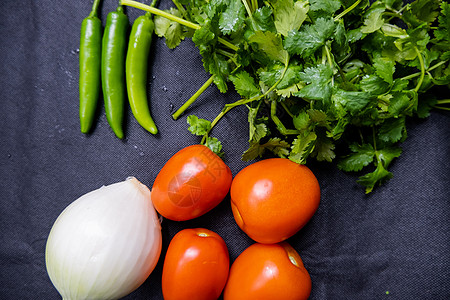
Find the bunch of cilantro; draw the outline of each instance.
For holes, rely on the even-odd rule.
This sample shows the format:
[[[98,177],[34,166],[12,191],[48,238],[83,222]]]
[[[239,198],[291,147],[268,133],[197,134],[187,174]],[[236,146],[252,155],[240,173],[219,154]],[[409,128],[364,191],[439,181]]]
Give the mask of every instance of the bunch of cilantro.
[[[450,100],[426,97],[437,85],[446,90],[450,85],[450,4],[440,0],[418,0],[406,4],[398,0],[268,0],[172,0],[176,7],[166,11],[177,18],[155,16],[156,33],[165,39],[168,47],[174,48],[185,38],[191,38],[202,54],[204,69],[212,75],[208,83],[213,82],[223,94],[232,85],[242,98],[226,106],[213,122],[192,115],[187,118],[192,133],[203,137],[202,142],[219,154],[223,150],[220,142],[209,134],[214,125],[233,107],[245,105],[248,109],[249,147],[242,156],[243,161],[262,157],[267,151],[303,165],[310,158],[330,162],[338,159],[337,165],[341,170],[366,173],[358,178],[368,194],[377,185],[393,176],[388,170],[389,164],[403,152],[399,145],[407,137],[405,121],[407,117],[428,117],[430,108],[437,107],[445,109]],[[190,102],[203,91],[203,86]],[[180,19],[188,21],[180,25]],[[348,153],[341,157],[340,152]]]

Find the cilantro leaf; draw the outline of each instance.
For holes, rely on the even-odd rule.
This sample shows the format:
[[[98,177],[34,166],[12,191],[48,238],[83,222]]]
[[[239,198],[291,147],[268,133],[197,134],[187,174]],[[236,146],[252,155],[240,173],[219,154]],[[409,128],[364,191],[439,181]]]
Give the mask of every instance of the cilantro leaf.
[[[258,70],[259,79],[265,84],[270,87],[271,86],[275,85],[275,84],[281,77],[285,68],[284,66],[278,63],[274,64],[268,65],[264,68],[262,68]]]
[[[328,127],[329,123],[327,114],[324,112],[320,110],[316,109],[308,109],[307,112],[311,118],[311,121],[317,125],[318,126],[324,127]]]
[[[270,65],[257,71],[260,79],[265,85],[270,87],[276,85],[276,93],[281,96],[289,97],[293,94],[298,92],[297,84],[299,83],[300,79],[299,74],[302,67],[295,64],[289,64],[287,69],[282,65],[278,63]]]
[[[298,31],[289,31],[284,43],[285,49],[291,54],[297,54],[301,56],[306,57],[310,56],[318,49],[325,44],[326,40],[327,40],[333,36],[336,25],[332,18],[318,18],[314,24],[302,26],[302,28]]]
[[[361,28],[361,32],[367,34],[367,33],[371,33],[381,28],[384,23],[384,21],[382,15],[385,11],[385,8],[381,7],[376,7],[368,11],[365,17],[364,24]]]
[[[267,135],[268,131],[267,125],[263,123],[256,123],[256,122],[251,126],[249,134],[249,140],[254,141],[259,141]]]
[[[402,151],[403,150],[399,147],[393,146],[389,146],[382,149],[377,149],[377,159],[382,163],[385,168],[387,168],[393,159],[398,157],[401,155]]]
[[[260,51],[264,53],[270,60],[278,61],[284,64],[287,62],[289,56],[286,50],[283,49],[281,37],[270,31],[265,32],[261,31],[257,31],[249,37],[249,42],[255,46],[255,51]]]
[[[335,89],[335,90],[332,96],[332,100],[336,107],[340,107],[343,111],[348,112],[352,115],[356,115],[362,112],[369,104],[373,98],[369,93],[356,91],[347,91],[340,89]]]
[[[413,26],[419,26],[423,23],[432,24],[440,12],[436,9],[439,7],[439,0],[416,0],[409,5],[403,15],[403,18],[405,21]]]
[[[204,69],[212,75],[215,75],[213,81],[218,88],[220,92],[224,93],[228,90],[227,83],[227,78],[230,72],[229,67],[229,63],[224,55],[216,51],[216,47],[218,38],[217,32],[217,25],[214,21],[206,20],[204,25],[199,29],[196,30],[192,38],[192,40],[199,49],[202,58]]]
[[[225,93],[228,89],[226,81],[227,81],[227,76],[229,72],[229,65],[227,59],[223,56],[217,53],[212,53],[209,59],[204,59],[203,61],[210,73],[210,74],[215,75],[213,79],[214,84],[217,86],[220,92]]]
[[[344,114],[341,114],[341,116],[339,116],[338,120],[331,128],[327,133],[327,137],[333,138],[335,140],[339,139],[345,131],[346,128],[349,123],[350,122],[348,117]]]
[[[380,183],[389,179],[392,178],[393,174],[385,169],[381,164],[378,164],[375,170],[376,171],[371,172],[359,177],[357,181],[360,184],[366,187],[365,191],[366,193],[367,194],[371,192],[377,183]]]
[[[311,153],[314,149],[317,138],[316,132],[310,131],[298,135],[294,140],[291,147],[291,152],[288,158],[293,161],[300,164],[305,164],[307,158]]]
[[[401,38],[406,38],[409,36],[408,35],[405,29],[401,28],[398,26],[394,24],[386,24],[386,23],[382,25],[381,29],[384,35],[392,37]]]
[[[192,134],[200,136],[205,135],[211,128],[211,122],[205,119],[201,119],[194,115],[189,115],[187,118],[187,123],[190,125],[188,129]]]
[[[334,36],[333,50],[338,58],[339,59],[345,58],[351,50],[350,47],[347,35],[347,32],[343,21],[341,18],[337,24],[335,29]]]
[[[319,126],[328,128],[329,126],[328,117],[325,112],[315,109],[310,109],[306,110],[303,110],[293,117],[293,123],[295,128],[300,131],[304,131],[314,127]]]
[[[398,117],[403,114],[404,114],[407,109],[413,105],[413,100],[415,99],[411,99],[409,94],[402,92],[396,92],[391,94],[393,96],[390,100],[390,104],[388,108],[389,113],[391,113],[393,117]]]
[[[259,88],[255,83],[254,79],[248,72],[244,71],[243,71],[238,72],[238,73],[230,75],[229,78],[233,83],[235,87],[237,92],[244,98],[251,98],[260,94],[260,90]]]
[[[376,168],[373,172],[363,175],[356,181],[366,187],[366,193],[370,193],[378,182],[380,184],[383,182],[391,178],[392,178],[393,174],[387,170],[389,165],[392,160],[400,155],[402,151],[400,147],[388,147],[376,150],[375,154],[377,159],[376,164]]]
[[[377,57],[373,59],[373,65],[375,69],[376,74],[385,81],[390,84],[394,83],[393,82],[393,77],[395,70],[395,62],[387,58],[383,57]]]
[[[409,85],[409,81],[405,79],[399,78],[400,79],[395,79],[391,88],[391,91],[401,91],[405,90],[408,86]]]
[[[245,19],[245,9],[243,4],[241,0],[229,0],[229,4],[220,16],[219,23],[219,27],[224,34],[229,34],[236,31],[242,27]]]
[[[179,45],[182,40],[186,37],[186,32],[182,25],[176,22],[160,16],[155,16],[154,18],[155,30],[155,34],[160,37],[164,37],[166,44],[168,48],[173,49]],[[177,9],[171,8],[172,9],[165,11],[178,17],[182,16]]]
[[[284,36],[287,36],[289,31],[293,30],[297,31],[305,20],[309,9],[308,1],[302,0],[297,1],[291,0],[279,0],[275,1],[271,1],[274,8],[275,26],[277,31]]]
[[[248,114],[249,130],[249,142],[258,142],[268,134],[268,129],[265,123],[266,120],[267,122],[267,117],[261,119],[257,119],[257,115],[258,113],[259,107],[262,103],[260,101],[257,107],[251,107],[247,106],[249,110]]]
[[[425,118],[429,116],[430,114],[430,110],[436,105],[437,101],[434,97],[424,97],[418,104],[417,112],[417,116],[420,118]]]
[[[442,14],[438,17],[438,24],[439,24],[438,28],[434,30],[434,34],[437,40],[445,40],[449,41],[450,39],[450,3],[442,1],[441,6],[440,4]]]
[[[211,128],[211,122],[205,119],[201,119],[194,115],[189,115],[187,118],[187,123],[190,125],[188,129],[192,134],[199,136],[203,136],[207,134]],[[224,154],[222,150],[222,144],[217,138],[213,137],[207,136],[205,142],[205,146],[206,146],[219,156],[222,157]]]
[[[327,103],[331,95],[331,87],[330,83],[333,75],[333,72],[329,65],[319,64],[318,66],[305,68],[304,71],[299,73],[300,80],[308,84],[302,88],[299,92],[295,94],[296,96],[315,100],[323,100]]]
[[[299,76],[300,72],[302,69],[302,67],[294,64],[289,64],[289,65],[279,83],[277,84],[276,89],[277,94],[282,95],[289,98],[292,93],[296,93],[298,91],[297,84],[298,84],[300,80]]]
[[[420,27],[416,27],[418,28],[410,29],[406,30],[408,35],[407,37],[395,40],[394,45],[400,50],[399,55],[396,61],[405,60],[412,60],[417,59],[417,53],[416,49],[423,51],[426,49],[428,44],[430,40],[430,37],[425,28]]]
[[[211,21],[207,21],[207,23],[199,29],[196,30],[192,38],[193,42],[197,45],[212,45],[216,43],[217,38],[216,34],[213,29],[213,26]]]
[[[276,33],[277,29],[276,30],[275,24],[273,20],[272,9],[268,6],[264,6],[254,11],[253,16],[253,18],[257,27],[253,29],[255,30],[268,31]]]
[[[208,136],[206,139],[205,144],[209,149],[220,157],[224,157],[224,153],[222,149],[222,145],[220,141],[217,138]]]
[[[381,126],[378,134],[378,138],[383,141],[385,142],[389,142],[394,143],[400,141],[406,133],[405,118],[406,117],[402,117],[400,118],[394,118],[385,120],[384,122]]]
[[[259,157],[262,157],[266,150],[268,150],[272,152],[276,155],[280,157],[285,158],[289,153],[290,144],[278,138],[270,138],[266,143],[262,144],[258,142],[251,142],[249,148],[244,152],[242,156],[242,160],[247,161],[255,159]]]
[[[386,93],[389,89],[389,84],[378,76],[376,75],[365,75],[359,84],[362,91],[369,93],[373,95],[380,95]]]
[[[438,18],[438,27],[434,31],[435,41],[434,39],[435,44],[435,48],[439,50],[441,54],[440,56],[441,60],[450,60],[450,4],[443,1],[440,6],[441,9],[441,13]]]
[[[310,10],[316,11],[321,10],[330,14],[334,14],[341,6],[341,5],[340,1],[336,0],[310,0],[311,6]]]
[[[368,144],[361,144],[363,145],[355,144],[351,144],[350,149],[353,153],[340,160],[337,165],[339,169],[349,172],[352,171],[356,172],[362,170],[366,166],[367,166],[372,162],[375,155],[375,151],[372,145]]]
[[[316,141],[314,149],[312,153],[311,152],[311,156],[315,157],[319,161],[324,161],[331,162],[336,156],[335,152],[334,154],[335,145],[329,138],[323,137],[318,137]]]
[[[311,119],[309,114],[305,111],[303,111],[293,117],[293,123],[295,128],[300,131],[304,131],[308,129],[311,123]]]

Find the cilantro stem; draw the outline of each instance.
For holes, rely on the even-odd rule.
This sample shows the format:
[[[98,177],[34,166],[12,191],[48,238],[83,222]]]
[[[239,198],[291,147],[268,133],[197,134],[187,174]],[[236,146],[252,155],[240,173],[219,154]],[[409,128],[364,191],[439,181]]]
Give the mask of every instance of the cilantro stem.
[[[225,107],[216,117],[211,123],[211,125],[209,129],[203,137],[202,136],[201,144],[204,144],[209,133],[212,129],[226,113],[231,110],[234,106],[232,107]]]
[[[290,111],[285,102],[286,101],[281,101],[280,103],[283,108],[290,117],[293,118],[295,117],[293,113]]]
[[[324,47],[326,55],[328,62],[329,65],[331,70],[333,70],[333,62],[330,51],[327,45],[324,45]],[[331,81],[332,86],[334,86],[334,76],[332,76]]]
[[[252,5],[252,9],[254,12],[257,8],[258,10],[258,0],[251,0]]]
[[[376,136],[375,128],[376,127],[372,126],[372,131],[373,143],[373,147],[376,153],[377,153],[377,149]],[[378,159],[378,153],[377,155],[377,161]]]
[[[185,8],[176,0],[172,0],[172,1],[179,11],[184,18],[187,18],[187,16]]]
[[[439,100],[438,99],[437,104],[450,104],[450,99],[441,99],[443,100]]]
[[[360,4],[361,0],[358,0],[349,7],[343,11],[338,15],[334,18],[334,21],[338,21],[340,19],[352,10],[357,6]]]
[[[283,78],[288,68],[289,62],[289,57],[288,57],[286,62],[285,63],[285,67],[280,77],[267,91],[260,95],[258,95],[248,99],[241,99],[229,104],[226,104],[224,108],[222,110],[211,123],[211,125],[209,129],[206,134],[202,137],[201,143],[204,143],[209,133],[225,114],[235,107],[255,101],[259,100],[265,97],[276,88]]]
[[[449,107],[439,106],[434,106],[434,108],[441,109],[442,110],[446,110],[450,111],[450,108]]]
[[[120,0],[121,5],[124,5],[140,9],[151,13],[168,19],[172,21],[174,21],[185,26],[193,29],[196,30],[201,28],[201,26],[197,24],[191,22],[184,19],[171,14],[164,11],[136,1],[130,0]]]
[[[291,129],[287,129],[281,121],[276,114],[277,102],[276,100],[272,100],[271,103],[271,113],[270,115],[272,120],[275,124],[279,132],[283,135],[296,135],[300,133],[298,130]]]
[[[437,63],[434,65],[428,68],[427,72],[428,70],[428,72],[433,70],[444,64],[448,62],[448,60],[444,60],[446,61],[441,61],[438,63]]]
[[[120,4],[140,9],[151,13],[168,19],[195,30],[201,29],[201,26],[197,24],[171,14],[164,11],[136,1],[130,0],[120,0]],[[237,46],[226,40],[218,36],[218,41],[227,47],[235,51],[239,49]]]
[[[384,12],[383,15],[388,16],[390,16],[394,18],[401,18],[402,16],[401,14],[394,12]],[[391,19],[387,20],[388,21]]]
[[[289,58],[287,58],[287,60],[285,64],[285,67],[280,77],[267,91],[260,95],[258,95],[248,99],[241,99],[235,102],[230,104],[226,104],[225,107],[229,107],[233,108],[233,107],[259,100],[265,97],[277,87],[277,86],[281,81],[283,79],[288,67],[289,63]]]
[[[434,106],[434,108],[445,110],[446,110],[450,111],[450,107],[441,106],[441,105],[450,104],[450,99],[442,99],[437,101],[437,105]]]
[[[254,28],[258,28],[255,25],[255,21],[253,17],[251,8],[250,8],[248,3],[247,0],[242,0],[243,5],[244,5],[247,12],[252,23],[253,27]]]
[[[243,0],[240,2],[242,2],[247,12],[251,19],[252,15],[252,11],[247,0]]]
[[[231,61],[236,65],[240,65],[237,63],[236,56],[236,55],[224,50],[224,49],[217,48],[216,51],[224,56],[230,59],[230,61]]]
[[[417,47],[415,46],[414,48],[418,56],[420,64],[421,70],[421,72],[419,80],[415,89],[413,90],[417,92],[418,92],[423,82],[425,74],[425,68],[424,61],[422,55]]]
[[[239,49],[240,48],[230,42],[220,37],[218,37],[218,41],[225,46],[231,49],[231,50],[238,51]]]
[[[173,114],[172,113],[172,117],[175,121],[176,120],[182,115],[189,106],[193,104],[202,93],[212,84],[214,79],[214,75],[212,75],[189,99]]]
[[[416,72],[418,73],[415,73],[405,76],[399,79],[402,80],[409,80],[421,75],[421,72]],[[433,70],[446,63],[447,63],[448,60],[444,60],[446,61],[441,61],[438,63],[437,63],[426,70],[428,72],[429,72]]]

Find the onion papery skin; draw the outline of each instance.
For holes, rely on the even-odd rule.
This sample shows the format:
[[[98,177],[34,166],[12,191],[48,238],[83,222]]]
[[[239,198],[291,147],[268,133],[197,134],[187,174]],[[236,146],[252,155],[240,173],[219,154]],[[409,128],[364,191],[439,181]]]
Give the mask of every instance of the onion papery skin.
[[[118,299],[127,295],[139,287],[148,277],[155,267],[160,256],[162,243],[161,228],[158,216],[151,201],[149,189],[135,178],[131,177],[124,181],[99,188],[82,196],[66,207],[56,220],[50,232],[46,247],[46,264],[48,274],[53,284],[64,299]]]

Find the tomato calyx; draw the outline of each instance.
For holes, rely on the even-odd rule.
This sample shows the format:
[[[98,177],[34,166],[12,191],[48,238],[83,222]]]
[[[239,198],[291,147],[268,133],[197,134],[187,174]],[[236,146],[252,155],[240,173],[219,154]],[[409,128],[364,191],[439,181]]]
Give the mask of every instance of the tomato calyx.
[[[286,252],[287,257],[288,255],[289,260],[295,267],[300,268],[304,268],[304,266],[301,258],[297,251],[290,245],[286,242],[279,243],[284,249]]]

